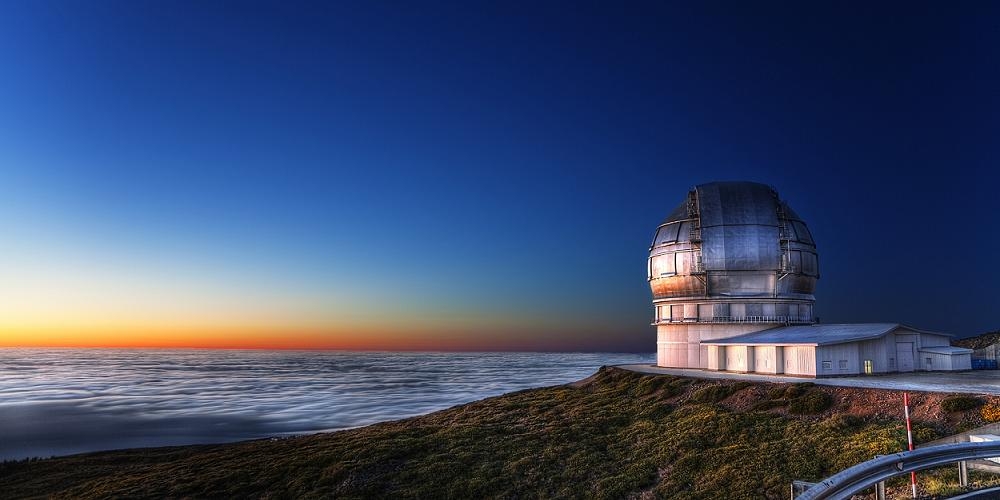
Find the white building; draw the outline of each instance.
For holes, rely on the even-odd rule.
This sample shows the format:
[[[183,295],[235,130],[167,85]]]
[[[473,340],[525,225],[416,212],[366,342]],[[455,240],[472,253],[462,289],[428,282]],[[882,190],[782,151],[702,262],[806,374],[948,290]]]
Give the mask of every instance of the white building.
[[[819,277],[819,262],[815,244],[804,221],[768,186],[747,182],[719,182],[696,186],[657,229],[648,259],[648,276],[652,292],[657,336],[657,366],[809,376],[813,377],[929,370],[971,370],[971,350],[950,346],[949,335],[889,323],[817,325],[813,315],[815,284]]]

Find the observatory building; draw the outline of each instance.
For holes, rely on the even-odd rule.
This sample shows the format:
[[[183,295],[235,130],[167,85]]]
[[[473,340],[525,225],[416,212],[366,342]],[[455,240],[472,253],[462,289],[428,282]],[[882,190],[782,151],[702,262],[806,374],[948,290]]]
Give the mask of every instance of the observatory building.
[[[653,295],[654,323],[657,329],[657,366],[807,376],[824,376],[928,370],[959,370],[971,368],[971,350],[950,346],[950,335],[923,331],[895,323],[818,325],[814,316],[814,290],[820,275],[817,248],[806,224],[770,186],[751,182],[716,182],[696,186],[657,228],[648,259],[648,278]]]

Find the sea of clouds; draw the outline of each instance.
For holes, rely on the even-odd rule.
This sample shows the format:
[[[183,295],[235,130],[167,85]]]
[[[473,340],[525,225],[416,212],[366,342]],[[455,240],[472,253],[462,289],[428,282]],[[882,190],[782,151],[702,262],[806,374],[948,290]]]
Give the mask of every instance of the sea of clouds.
[[[342,429],[422,414],[516,390],[568,383],[588,376],[602,365],[652,363],[654,354],[576,353],[386,353],[208,350],[21,349],[0,349],[0,459],[40,457],[122,448],[222,442]]]

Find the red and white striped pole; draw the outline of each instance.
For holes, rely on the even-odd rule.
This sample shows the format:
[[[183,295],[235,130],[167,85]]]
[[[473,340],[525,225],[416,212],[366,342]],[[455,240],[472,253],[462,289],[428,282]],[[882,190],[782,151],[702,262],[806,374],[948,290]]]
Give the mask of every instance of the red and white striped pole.
[[[908,407],[909,405],[908,393],[904,391],[904,411],[906,422],[908,446],[909,451],[913,451],[913,442],[912,437],[911,424]],[[912,497],[917,499],[916,486],[915,471],[911,471],[911,483]]]

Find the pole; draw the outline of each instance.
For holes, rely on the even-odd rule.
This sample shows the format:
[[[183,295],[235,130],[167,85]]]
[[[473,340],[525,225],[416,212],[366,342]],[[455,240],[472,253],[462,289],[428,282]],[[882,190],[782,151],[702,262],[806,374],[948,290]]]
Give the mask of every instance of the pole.
[[[883,481],[879,481],[876,485],[875,490],[876,500],[886,500],[886,483],[883,479]],[[876,459],[880,458],[884,455],[875,454],[873,458]]]
[[[911,424],[908,407],[909,405],[908,393],[904,391],[904,411],[906,423],[908,445],[909,451],[913,451],[913,446]],[[912,498],[917,498],[916,487],[915,471],[911,471],[911,484]]]

